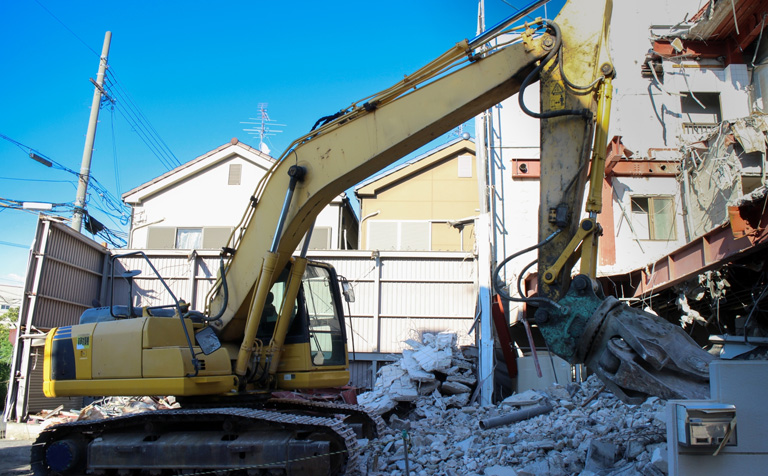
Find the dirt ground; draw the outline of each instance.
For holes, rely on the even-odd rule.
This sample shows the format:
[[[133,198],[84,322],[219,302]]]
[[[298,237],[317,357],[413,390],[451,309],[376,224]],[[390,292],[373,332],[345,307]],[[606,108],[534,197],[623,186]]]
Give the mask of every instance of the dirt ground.
[[[0,439],[0,474],[4,476],[28,476],[32,475],[30,467],[30,448],[33,440],[18,440]]]

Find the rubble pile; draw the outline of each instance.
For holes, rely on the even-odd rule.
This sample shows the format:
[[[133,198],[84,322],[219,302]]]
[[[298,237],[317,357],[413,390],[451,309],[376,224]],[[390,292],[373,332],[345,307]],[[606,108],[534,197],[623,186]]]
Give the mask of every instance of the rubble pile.
[[[181,408],[174,397],[161,398],[144,396],[145,397],[108,397],[97,400],[80,410],[64,411],[62,405],[53,410],[42,410],[39,414],[29,416],[29,422],[40,424],[43,428],[55,424],[83,420],[97,420],[110,417],[161,409]]]
[[[451,365],[446,368],[447,347],[442,334],[419,343],[409,343],[414,350],[398,362],[382,369],[374,391],[361,395],[360,403],[383,414],[389,423],[391,431],[375,440],[360,442],[365,449],[359,472],[373,476],[426,475],[551,476],[568,475],[591,476],[664,476],[667,472],[666,428],[664,412],[665,402],[657,398],[650,398],[640,405],[626,405],[606,389],[594,375],[581,384],[556,385],[540,391],[530,390],[510,397],[498,404],[483,406],[470,401],[470,390],[453,395],[443,390],[450,374],[440,383],[440,371],[412,368],[412,360],[419,361],[415,354],[422,352],[424,356],[442,352],[442,358],[423,359],[428,363],[441,361],[441,369],[465,376],[471,369],[456,369],[454,358],[466,361],[454,348],[451,353]],[[499,423],[500,418],[511,415],[526,419],[512,423]],[[435,375],[434,381],[424,374]]]
[[[456,346],[456,334],[447,332],[436,334],[424,334],[423,341],[409,340],[405,342],[410,348],[403,350],[402,359],[395,363],[381,367],[374,389],[357,397],[358,403],[379,414],[384,414],[392,410],[401,402],[411,402],[419,408],[427,409],[435,405],[442,409],[464,406],[468,404],[473,390],[477,382],[474,373],[474,362],[463,354]]]

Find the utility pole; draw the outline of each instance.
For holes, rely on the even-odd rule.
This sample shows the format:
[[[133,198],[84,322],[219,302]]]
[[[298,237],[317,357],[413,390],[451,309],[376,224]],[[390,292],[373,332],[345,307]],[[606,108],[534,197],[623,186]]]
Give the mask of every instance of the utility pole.
[[[82,221],[85,210],[85,205],[90,173],[90,167],[102,95],[104,92],[103,88],[104,78],[107,66],[109,49],[111,40],[111,32],[107,31],[105,35],[100,61],[91,108],[89,121],[81,166],[72,222],[71,227],[80,233],[82,226]]]

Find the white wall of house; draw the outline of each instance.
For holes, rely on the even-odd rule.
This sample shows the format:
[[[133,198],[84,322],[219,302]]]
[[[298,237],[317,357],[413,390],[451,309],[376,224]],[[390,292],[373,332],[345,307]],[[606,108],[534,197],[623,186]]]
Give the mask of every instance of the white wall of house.
[[[680,189],[679,184],[674,177],[613,177],[613,186],[615,191],[613,212],[616,255],[616,264],[599,266],[599,274],[604,275],[617,274],[640,268],[680,247],[686,243]],[[649,228],[649,221],[654,219],[632,207],[632,198],[671,200],[666,206],[671,206],[674,211],[674,225],[668,229],[664,226],[664,231],[657,231],[657,236],[653,236]]]
[[[191,165],[181,168],[125,194],[124,201],[133,207],[133,218],[129,246],[138,250],[153,247],[148,238],[150,227],[167,227],[188,228],[205,227],[232,228],[240,221],[258,182],[265,174],[272,161],[268,156],[253,152],[237,145],[232,145],[220,149],[209,157],[198,160]],[[240,179],[230,186],[229,171],[240,167]]]
[[[128,247],[136,249],[159,249],[180,248],[217,249],[221,247],[234,228],[238,225],[250,204],[250,200],[259,182],[274,161],[271,157],[234,140],[232,142],[189,162],[158,178],[126,193],[123,198],[133,209],[133,218]],[[311,247],[322,249],[338,249],[340,229],[340,215],[347,203],[339,196],[323,209],[317,219]],[[201,229],[202,239],[192,246],[185,239],[185,229],[194,234]]]

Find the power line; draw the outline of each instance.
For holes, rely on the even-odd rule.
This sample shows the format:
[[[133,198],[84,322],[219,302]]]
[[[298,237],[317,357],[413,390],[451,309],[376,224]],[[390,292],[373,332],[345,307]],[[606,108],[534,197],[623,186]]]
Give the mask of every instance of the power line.
[[[86,199],[86,203],[92,204],[94,208],[105,214],[117,227],[127,225],[129,221],[128,207],[97,180],[93,174],[89,174],[89,181],[92,190],[101,199],[102,207],[95,203],[90,199],[93,193],[89,193]],[[43,159],[49,163],[51,167],[66,171],[80,178],[80,174],[64,166],[41,152],[0,133],[0,137],[12,143],[28,154],[38,157],[34,160]],[[0,198],[0,212],[10,209],[36,214],[37,213],[24,207],[24,201]],[[40,203],[51,205],[51,209],[46,211],[57,213],[71,212],[74,208],[73,203],[56,203],[36,201],[33,203]],[[121,241],[126,244],[128,240],[124,240],[118,235],[123,232],[115,232],[104,227],[103,236],[98,235],[117,247]],[[45,181],[34,179],[20,179],[6,178],[10,180],[35,181]],[[64,182],[74,183],[70,181],[59,181]]]
[[[73,185],[77,185],[74,181],[68,180],[57,180],[35,179],[18,178],[12,177],[0,177],[0,180],[22,181],[33,182],[59,183],[69,183]]]
[[[181,165],[181,163],[165,142],[151,123],[131,97],[119,80],[113,68],[107,71],[107,87],[112,95],[114,95],[117,100],[115,104],[118,110],[134,129],[150,149],[156,156],[169,170]]]
[[[88,49],[94,54],[98,57],[100,55],[72,30],[50,11],[50,10],[37,0],[34,1],[49,14],[53,18],[58,22],[70,33],[84,45]]]
[[[10,246],[12,247],[16,247],[20,248],[29,249],[29,245],[26,245],[15,243],[3,241],[0,241],[0,245]]]
[[[31,147],[25,145],[1,133],[0,134],[0,138],[12,143],[28,154],[29,156],[35,160],[40,161],[39,159],[43,159],[50,163],[50,167],[62,170],[73,174],[80,177],[79,173],[61,164],[47,156],[41,152]]]

